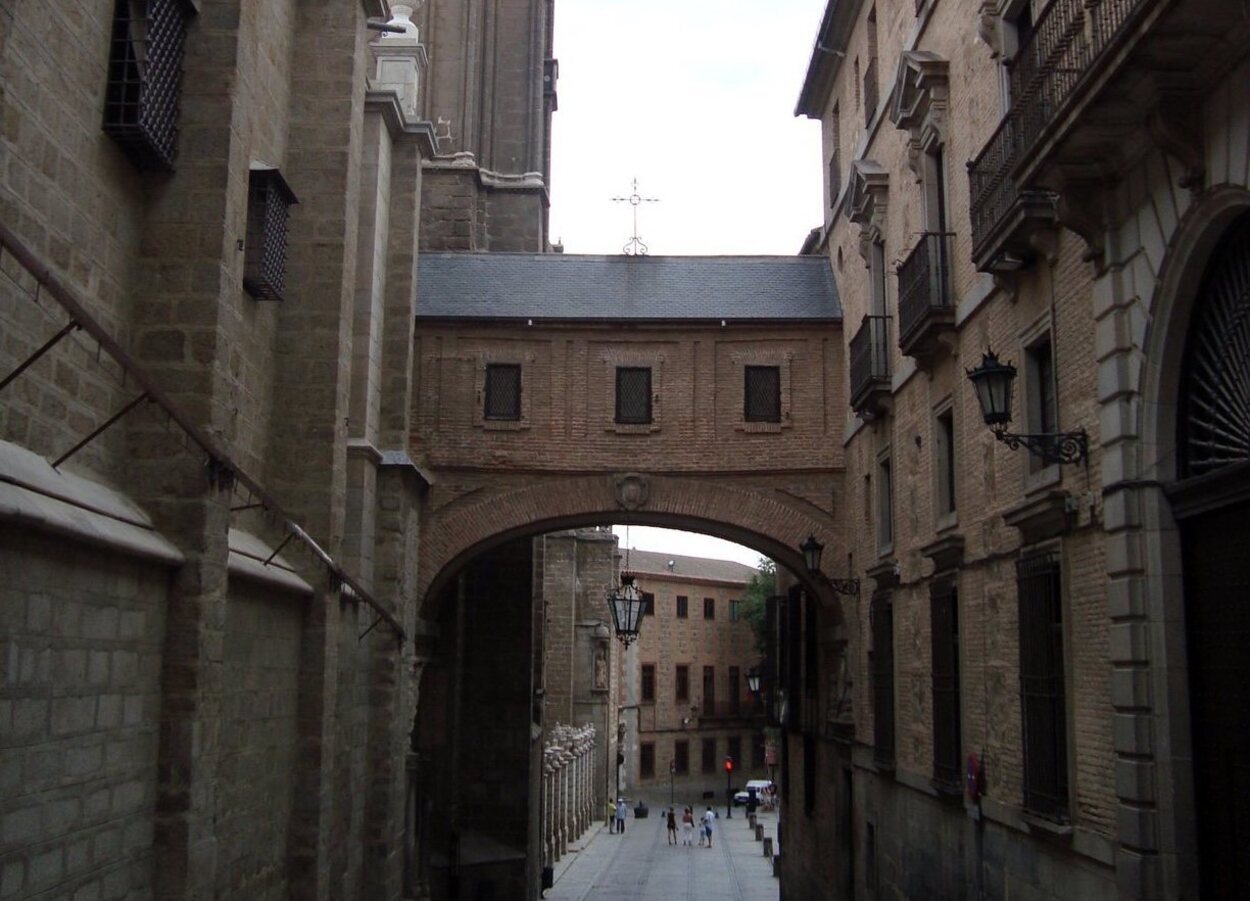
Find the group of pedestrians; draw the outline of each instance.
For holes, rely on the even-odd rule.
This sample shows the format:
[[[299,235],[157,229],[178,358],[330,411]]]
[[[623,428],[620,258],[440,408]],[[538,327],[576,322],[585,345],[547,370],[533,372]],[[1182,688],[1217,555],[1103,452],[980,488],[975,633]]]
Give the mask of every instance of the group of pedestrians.
[[[706,812],[700,817],[699,830],[699,846],[711,848],[712,844],[713,825],[717,816],[709,806]],[[695,818],[691,806],[686,806],[681,814],[682,832],[682,844],[686,846],[692,846],[695,826]],[[676,846],[678,842],[677,837],[677,817],[674,807],[669,807],[666,816],[666,824],[669,844]]]

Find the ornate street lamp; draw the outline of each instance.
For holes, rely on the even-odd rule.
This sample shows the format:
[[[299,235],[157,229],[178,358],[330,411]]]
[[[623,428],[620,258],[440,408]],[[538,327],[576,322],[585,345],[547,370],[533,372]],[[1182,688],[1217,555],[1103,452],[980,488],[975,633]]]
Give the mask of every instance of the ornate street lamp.
[[[820,567],[820,563],[824,545],[815,538],[814,534],[809,534],[808,538],[799,546],[804,559],[804,565],[809,575],[822,581],[833,589],[837,593],[849,595],[858,595],[860,590],[860,583],[858,578],[851,578],[843,579],[826,577]]]
[[[987,350],[983,355],[981,365],[965,372],[972,383],[980,406],[985,424],[990,427],[996,438],[1013,450],[1023,447],[1049,464],[1088,462],[1088,436],[1083,428],[1075,432],[1035,433],[1029,434],[1008,432],[1007,428],[1012,420],[1011,406],[1014,380],[1018,371],[1013,364],[1000,362],[993,350]]]
[[[761,676],[758,667],[753,666],[748,670],[747,679],[748,690],[752,693],[752,695],[758,697],[760,693],[761,683]]]
[[[638,638],[645,602],[642,592],[634,583],[634,576],[623,572],[620,577],[621,585],[607,592],[606,598],[612,617],[617,637],[626,648]]]

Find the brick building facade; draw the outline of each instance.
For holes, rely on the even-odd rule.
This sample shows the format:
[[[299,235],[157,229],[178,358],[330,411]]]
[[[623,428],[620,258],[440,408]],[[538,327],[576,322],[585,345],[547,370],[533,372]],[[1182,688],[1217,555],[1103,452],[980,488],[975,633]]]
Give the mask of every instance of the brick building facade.
[[[622,659],[622,681],[629,685],[629,712],[624,715],[630,749],[626,762],[630,785],[647,786],[667,784],[671,770],[675,785],[724,789],[724,756],[734,757],[739,784],[750,777],[753,750],[762,755],[763,708],[747,689],[747,674],[761,661],[752,629],[739,613],[744,590],[756,569],[733,562],[633,550],[621,564],[632,573],[649,604],[638,641]],[[754,771],[763,771],[760,758]]]

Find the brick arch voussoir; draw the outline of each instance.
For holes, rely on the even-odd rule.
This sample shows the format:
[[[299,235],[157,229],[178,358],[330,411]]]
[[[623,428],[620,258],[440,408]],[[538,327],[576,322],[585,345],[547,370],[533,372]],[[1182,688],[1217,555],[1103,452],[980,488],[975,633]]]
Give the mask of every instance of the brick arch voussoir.
[[[538,534],[575,525],[622,523],[661,525],[706,532],[751,546],[796,572],[802,568],[797,546],[811,533],[827,545],[839,540],[830,514],[817,515],[783,500],[772,490],[729,484],[723,481],[657,477],[647,477],[648,498],[634,509],[626,509],[617,501],[617,475],[594,475],[551,480],[506,490],[482,489],[438,509],[425,529],[418,594],[427,601],[450,575],[473,556],[512,538]]]

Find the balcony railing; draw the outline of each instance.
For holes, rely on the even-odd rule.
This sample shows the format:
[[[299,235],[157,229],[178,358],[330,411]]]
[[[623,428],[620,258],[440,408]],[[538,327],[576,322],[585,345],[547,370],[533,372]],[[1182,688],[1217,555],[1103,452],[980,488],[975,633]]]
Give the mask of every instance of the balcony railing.
[[[865,120],[865,125],[870,126],[877,109],[879,101],[878,68],[877,56],[872,56],[869,60],[863,76],[863,97]]]
[[[949,234],[940,232],[928,232],[922,234],[915,248],[898,269],[899,299],[899,345],[904,353],[914,356],[928,356],[936,333],[953,325],[953,306],[949,284],[948,244]]]
[[[890,391],[889,344],[890,316],[871,315],[864,317],[863,323],[850,342],[851,405],[857,412],[876,413],[880,399]]]
[[[993,268],[1000,238],[1011,243],[1011,230],[1028,226],[1034,214],[1050,202],[1045,192],[1021,189],[1020,177],[1055,122],[1066,111],[1070,100],[1092,72],[1097,72],[1107,51],[1143,9],[1159,0],[1053,0],[1045,8],[1032,31],[1008,66],[1012,106],[995,132],[969,168],[974,259],[982,269]]]
[[[703,702],[700,706],[700,716],[704,719],[734,719],[763,718],[766,712],[764,704],[750,699],[743,699],[738,702],[728,701],[721,701]]]

